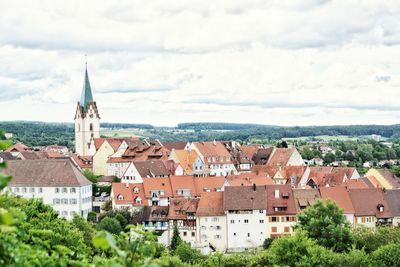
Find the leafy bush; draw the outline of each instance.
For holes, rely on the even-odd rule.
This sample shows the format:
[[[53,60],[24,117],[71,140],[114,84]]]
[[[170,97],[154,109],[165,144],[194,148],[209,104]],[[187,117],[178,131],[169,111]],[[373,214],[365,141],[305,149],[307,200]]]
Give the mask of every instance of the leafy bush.
[[[118,220],[114,218],[110,217],[104,217],[97,225],[97,229],[100,230],[104,230],[110,233],[115,234],[119,234],[122,230],[121,226]]]

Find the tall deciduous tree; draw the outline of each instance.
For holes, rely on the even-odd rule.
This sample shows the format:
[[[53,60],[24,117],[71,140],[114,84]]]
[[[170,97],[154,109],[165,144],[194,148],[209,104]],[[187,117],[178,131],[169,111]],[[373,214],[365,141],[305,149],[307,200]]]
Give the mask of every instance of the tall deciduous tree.
[[[174,251],[179,245],[182,241],[181,236],[180,238],[179,231],[177,225],[174,225],[172,238],[171,240],[170,249]]]
[[[309,237],[315,240],[320,245],[338,252],[346,251],[350,249],[352,244],[353,239],[350,226],[345,217],[342,209],[337,206],[335,202],[328,200],[324,203],[319,199],[314,205],[306,209],[303,214],[298,215],[298,223],[295,228],[305,231]]]

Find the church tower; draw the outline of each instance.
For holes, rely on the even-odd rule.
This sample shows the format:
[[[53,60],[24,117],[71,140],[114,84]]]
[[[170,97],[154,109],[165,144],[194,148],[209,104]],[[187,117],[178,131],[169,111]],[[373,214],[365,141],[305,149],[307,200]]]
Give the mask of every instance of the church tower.
[[[86,64],[85,72],[84,83],[82,91],[81,100],[77,104],[75,118],[75,151],[78,155],[85,156],[91,156],[95,154],[94,138],[100,138],[99,130],[100,132],[100,118],[96,104],[94,100],[91,88]]]

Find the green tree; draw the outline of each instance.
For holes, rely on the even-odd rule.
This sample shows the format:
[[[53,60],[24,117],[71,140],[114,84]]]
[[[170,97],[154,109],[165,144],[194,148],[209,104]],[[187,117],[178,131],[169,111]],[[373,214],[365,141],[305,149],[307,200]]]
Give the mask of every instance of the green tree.
[[[336,158],[335,154],[334,154],[330,152],[326,154],[325,153],[324,160],[327,164],[334,162],[336,159]]]
[[[391,244],[383,246],[379,248],[371,254],[371,258],[372,260],[373,266],[400,266],[400,244],[398,243],[393,243],[395,244]]]
[[[350,226],[343,213],[343,210],[338,207],[336,203],[329,200],[327,200],[325,204],[319,199],[314,205],[304,210],[304,213],[298,215],[298,222],[296,226],[296,229],[305,231],[309,237],[315,240],[318,244],[335,251],[341,252],[349,250],[352,244],[352,240],[353,240]]]
[[[94,174],[93,172],[87,169],[84,169],[82,173],[83,173],[83,174],[87,179],[93,183],[97,183],[98,181],[99,176]]]
[[[118,220],[114,218],[110,217],[104,217],[97,225],[97,229],[100,230],[104,230],[110,233],[115,234],[119,234],[122,230],[121,226]]]
[[[186,242],[183,241],[178,245],[174,251],[174,255],[178,256],[181,260],[182,262],[189,263],[193,264],[205,259],[205,256],[201,254],[199,250],[192,248],[190,244]]]
[[[173,233],[170,246],[170,249],[173,251],[178,247],[181,242],[182,244],[182,239],[181,239],[177,225],[174,225],[173,229]]]
[[[400,243],[400,228],[384,227],[377,227],[375,232],[370,231],[368,228],[359,226],[353,230],[354,244],[357,249],[362,249],[366,251],[364,252],[370,253],[376,250],[380,247],[392,243]]]

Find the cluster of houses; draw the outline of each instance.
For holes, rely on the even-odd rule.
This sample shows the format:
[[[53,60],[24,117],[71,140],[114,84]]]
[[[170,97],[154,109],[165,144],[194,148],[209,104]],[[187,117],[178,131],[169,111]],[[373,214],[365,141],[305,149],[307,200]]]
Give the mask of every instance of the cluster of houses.
[[[348,221],[354,228],[361,225],[373,229],[379,225],[399,226],[400,218],[400,184],[398,178],[386,169],[371,169],[362,177],[354,167],[308,166],[295,148],[281,148],[259,145],[242,145],[233,141],[179,142],[163,142],[135,137],[125,138],[100,138],[100,116],[93,97],[86,69],[82,98],[77,106],[75,118],[75,153],[71,153],[63,147],[51,146],[40,151],[34,151],[22,144],[16,144],[0,154],[0,161],[7,161],[7,168],[1,171],[13,177],[6,190],[11,193],[28,198],[41,198],[45,204],[51,205],[63,218],[70,219],[76,214],[86,217],[90,211],[102,212],[102,206],[109,200],[114,210],[124,209],[133,212],[141,211],[143,225],[146,229],[160,231],[160,241],[168,245],[172,237],[173,228],[177,226],[182,239],[196,247],[216,251],[240,251],[261,246],[265,239],[291,234],[296,223],[296,216],[319,199],[335,201],[343,210]],[[84,169],[100,176],[97,186],[111,185],[111,194],[98,196],[92,189],[92,184],[83,174]]]

